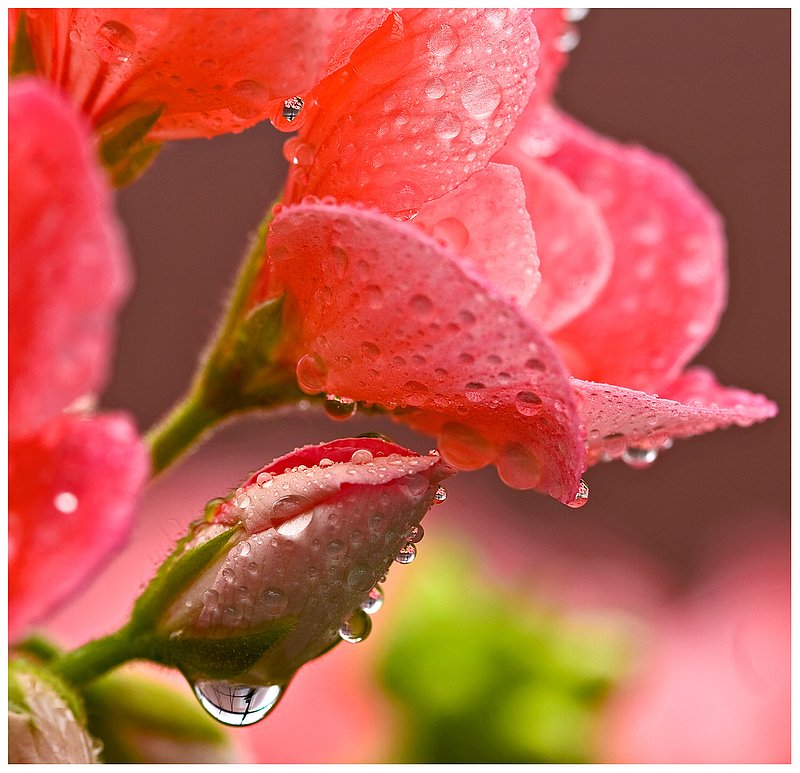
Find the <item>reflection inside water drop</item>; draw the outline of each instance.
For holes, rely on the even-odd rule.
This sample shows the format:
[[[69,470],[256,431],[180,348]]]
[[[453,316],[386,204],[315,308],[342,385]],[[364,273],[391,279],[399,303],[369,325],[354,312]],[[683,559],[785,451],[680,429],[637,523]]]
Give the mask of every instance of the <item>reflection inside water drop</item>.
[[[371,615],[375,614],[382,607],[384,600],[384,595],[380,585],[376,585],[369,592],[366,598],[361,602],[360,607],[366,614]]]
[[[224,724],[234,726],[250,725],[263,719],[277,704],[285,689],[283,685],[250,686],[219,681],[200,681],[193,685],[194,692],[203,708],[213,717]]]
[[[574,499],[566,505],[572,508],[579,508],[584,506],[588,502],[589,496],[589,488],[587,483],[582,479],[581,479],[578,491]]]
[[[395,557],[394,561],[400,564],[409,564],[415,560],[417,552],[415,544],[412,542],[407,542],[400,550]]]
[[[357,643],[363,641],[369,634],[372,628],[372,623],[366,611],[361,608],[357,610],[347,619],[338,632],[341,639],[350,643]]]

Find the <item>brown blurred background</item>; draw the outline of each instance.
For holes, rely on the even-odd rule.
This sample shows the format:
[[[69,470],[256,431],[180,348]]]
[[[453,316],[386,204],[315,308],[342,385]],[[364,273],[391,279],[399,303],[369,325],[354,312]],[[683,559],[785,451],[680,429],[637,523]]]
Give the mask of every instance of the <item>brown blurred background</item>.
[[[730,302],[715,338],[696,359],[716,371],[721,382],[767,393],[781,406],[779,418],[748,430],[732,429],[677,444],[648,471],[634,471],[619,463],[602,465],[587,472],[592,494],[588,507],[576,512],[534,493],[505,490],[492,469],[469,474],[473,487],[479,483],[518,518],[520,530],[555,519],[569,530],[600,529],[669,562],[684,580],[691,580],[707,547],[744,522],[756,530],[777,528],[788,536],[790,443],[789,312],[790,305],[789,112],[790,11],[786,10],[595,10],[579,26],[582,39],[562,77],[557,101],[569,112],[600,132],[662,152],[686,169],[724,215],[729,242]],[[136,289],[122,316],[113,383],[104,395],[105,406],[131,409],[144,430],[177,400],[188,385],[196,360],[214,325],[250,233],[281,187],[285,170],[280,148],[286,137],[265,124],[241,135],[169,144],[143,179],[119,194],[119,205],[135,258]],[[247,443],[255,449],[251,467],[259,466],[291,445],[386,428],[378,419],[360,419],[338,426],[317,415],[304,414],[230,426],[218,442],[238,448]],[[391,435],[422,450],[430,441],[391,425]],[[455,506],[467,474],[451,483]],[[194,513],[175,515],[184,524]]]

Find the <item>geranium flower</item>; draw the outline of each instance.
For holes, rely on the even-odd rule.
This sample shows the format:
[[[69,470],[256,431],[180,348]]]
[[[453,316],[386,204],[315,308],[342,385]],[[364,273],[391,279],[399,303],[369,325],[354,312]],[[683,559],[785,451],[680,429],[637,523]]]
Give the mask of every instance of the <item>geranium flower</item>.
[[[153,117],[147,136],[155,140],[211,136],[243,130],[268,117],[286,129],[301,122],[283,103],[288,99],[300,97],[348,57],[354,46],[381,21],[386,12],[355,9],[120,9],[25,9],[24,22],[35,71],[57,84],[89,117],[95,127],[147,114]],[[18,39],[21,10],[12,10],[9,22],[13,42]]]
[[[717,214],[681,173],[645,151],[621,149],[597,139],[546,105],[548,94],[533,100],[533,130],[524,135],[540,149],[533,157],[515,142],[497,158],[506,165],[488,163],[506,140],[531,91],[538,47],[529,11],[492,10],[396,12],[354,51],[347,65],[315,88],[305,123],[286,148],[294,163],[283,208],[277,212],[268,237],[270,268],[253,300],[287,291],[286,320],[292,332],[285,360],[297,363],[299,384],[308,392],[324,392],[390,409],[396,418],[436,436],[445,459],[463,470],[493,464],[510,487],[539,489],[567,503],[586,500],[579,480],[588,463],[624,454],[649,456],[669,440],[734,424],[746,425],[773,415],[776,407],[763,397],[718,386],[706,372],[681,370],[714,329],[724,289],[723,242]],[[559,66],[558,48],[547,42],[545,80],[551,89]],[[535,250],[525,204],[531,211],[539,247]],[[561,26],[542,26],[562,36]]]
[[[148,472],[147,456],[129,416],[119,413],[97,415],[77,407],[105,383],[112,339],[112,322],[130,284],[126,251],[105,182],[95,163],[88,130],[53,88],[31,78],[12,82],[9,91],[9,631],[11,638],[85,582],[126,534],[135,501]]]

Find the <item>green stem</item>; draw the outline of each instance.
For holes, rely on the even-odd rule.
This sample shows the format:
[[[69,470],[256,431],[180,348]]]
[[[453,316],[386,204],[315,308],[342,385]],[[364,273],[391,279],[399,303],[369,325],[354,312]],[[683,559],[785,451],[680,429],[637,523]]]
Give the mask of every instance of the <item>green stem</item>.
[[[145,439],[150,448],[152,464],[152,473],[154,477],[167,468],[176,459],[196,442],[222,418],[218,412],[204,405],[202,391],[195,389],[182,401],[177,404],[166,417],[148,432]]]
[[[132,639],[126,626],[118,631],[105,637],[91,641],[84,645],[55,659],[49,665],[54,672],[71,683],[76,685],[91,681],[113,668],[129,660],[139,657],[137,641]]]

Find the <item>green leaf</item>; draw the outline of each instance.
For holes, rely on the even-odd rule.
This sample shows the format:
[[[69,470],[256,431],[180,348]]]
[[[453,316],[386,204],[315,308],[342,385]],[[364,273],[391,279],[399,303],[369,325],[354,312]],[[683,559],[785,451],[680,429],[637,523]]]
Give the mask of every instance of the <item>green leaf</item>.
[[[170,606],[178,594],[214,560],[224,552],[227,544],[240,527],[232,527],[206,542],[187,550],[186,545],[193,535],[192,531],[180,541],[173,552],[162,565],[145,590],[135,603],[131,617],[130,630],[132,635],[152,631],[157,625],[158,619]]]
[[[19,14],[18,24],[10,59],[9,68],[9,76],[16,76],[27,73],[32,73],[36,71],[36,64],[29,35],[27,28],[27,19],[25,11],[21,10]]]
[[[163,112],[164,104],[138,103],[113,117],[98,128],[99,142],[98,153],[101,161],[106,168],[113,184],[118,187],[131,183],[140,176],[153,161],[161,148],[161,144],[147,139],[149,133]]]

